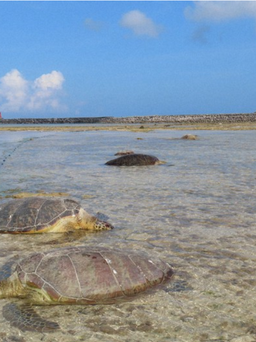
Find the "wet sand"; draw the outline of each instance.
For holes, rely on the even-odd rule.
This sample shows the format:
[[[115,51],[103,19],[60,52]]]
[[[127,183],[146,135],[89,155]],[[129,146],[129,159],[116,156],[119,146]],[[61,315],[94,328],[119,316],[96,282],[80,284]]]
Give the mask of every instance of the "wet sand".
[[[62,124],[64,125],[42,125],[38,124],[32,125],[6,125],[0,126],[0,131],[64,131],[68,132],[81,131],[120,131],[143,132],[147,132],[155,130],[179,130],[183,131],[188,130],[205,130],[228,131],[251,130],[256,130],[256,122],[225,122],[221,123],[219,122],[217,123],[189,123],[165,123],[131,124],[111,124],[107,125],[101,124],[92,125],[88,124],[82,125]]]

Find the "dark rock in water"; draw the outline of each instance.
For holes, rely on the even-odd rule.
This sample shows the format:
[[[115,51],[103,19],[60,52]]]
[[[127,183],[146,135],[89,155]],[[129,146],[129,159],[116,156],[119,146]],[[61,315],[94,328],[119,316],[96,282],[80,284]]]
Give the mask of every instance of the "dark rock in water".
[[[197,140],[198,138],[198,136],[197,135],[187,134],[185,135],[180,139],[189,140]]]
[[[153,156],[141,154],[131,154],[129,155],[125,155],[115,159],[111,160],[106,163],[106,165],[121,166],[137,166],[152,165],[161,164],[165,162],[162,162],[157,158]]]
[[[120,151],[114,154],[117,156],[120,156],[134,154],[134,152],[132,151]]]

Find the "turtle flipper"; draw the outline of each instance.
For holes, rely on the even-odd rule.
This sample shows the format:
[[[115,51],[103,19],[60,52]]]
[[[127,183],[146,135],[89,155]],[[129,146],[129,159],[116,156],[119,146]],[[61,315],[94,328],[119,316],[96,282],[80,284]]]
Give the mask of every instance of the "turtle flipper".
[[[16,264],[17,259],[18,258],[14,257],[10,259],[2,266],[1,265],[0,272],[0,281],[1,281],[8,278],[13,272],[14,267]]]
[[[38,315],[30,305],[18,305],[15,303],[7,303],[3,308],[3,315],[6,320],[10,322],[11,325],[18,328],[22,331],[47,332],[53,332],[58,329],[61,329],[57,323],[45,320]]]
[[[65,246],[80,240],[85,237],[89,235],[92,232],[89,230],[78,230],[74,231],[69,231],[59,234],[54,234],[57,235],[57,238],[52,239],[52,238],[48,241],[42,242],[43,245],[50,245],[51,247],[55,245],[61,246],[59,245],[61,245]]]

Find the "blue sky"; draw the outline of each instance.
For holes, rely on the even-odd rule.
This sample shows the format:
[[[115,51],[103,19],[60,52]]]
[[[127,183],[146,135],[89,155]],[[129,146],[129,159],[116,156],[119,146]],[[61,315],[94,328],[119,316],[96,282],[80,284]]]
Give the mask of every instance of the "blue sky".
[[[63,1],[47,2],[0,1],[0,110],[4,118],[28,117],[129,116],[256,112],[256,2],[238,1],[201,1],[197,2],[189,1]]]

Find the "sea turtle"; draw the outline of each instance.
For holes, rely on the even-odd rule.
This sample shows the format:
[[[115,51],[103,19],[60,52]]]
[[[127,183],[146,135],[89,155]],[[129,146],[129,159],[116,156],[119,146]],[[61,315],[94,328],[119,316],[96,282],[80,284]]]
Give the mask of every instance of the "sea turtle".
[[[165,162],[160,161],[157,157],[149,155],[142,154],[138,154],[134,153],[134,154],[125,155],[109,161],[105,163],[107,164],[105,165],[122,166],[140,166],[151,165],[162,164]]]
[[[180,139],[189,140],[197,140],[198,138],[198,136],[196,135],[191,134],[187,134],[181,137],[183,138]]]
[[[31,198],[15,199],[0,205],[0,233],[9,233],[13,234],[22,233],[30,233],[28,234],[51,232],[65,232],[83,229],[86,230],[108,230],[113,228],[108,222],[102,221],[89,214],[74,200],[67,198],[58,198],[32,197]]]
[[[120,151],[114,154],[117,156],[120,156],[134,154],[134,152],[130,150],[125,150],[127,151]]]
[[[40,252],[32,254],[17,263],[11,275],[0,282],[0,298],[18,297],[23,299],[28,306],[20,306],[12,303],[4,306],[3,311],[3,316],[13,324],[23,330],[49,331],[60,328],[57,323],[44,320],[32,309],[31,305],[72,304],[82,305],[91,304],[110,304],[127,298],[172,278],[173,272],[171,266],[165,262],[147,255],[130,251],[125,252],[117,249],[98,247],[77,246],[56,249],[46,252]]]

